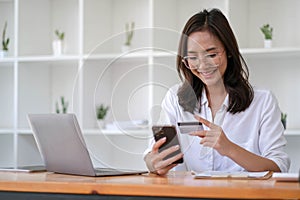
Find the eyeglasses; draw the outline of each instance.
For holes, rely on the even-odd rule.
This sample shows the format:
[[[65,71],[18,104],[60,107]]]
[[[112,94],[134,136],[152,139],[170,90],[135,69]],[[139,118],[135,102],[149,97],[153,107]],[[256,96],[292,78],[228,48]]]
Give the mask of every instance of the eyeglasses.
[[[220,58],[223,53],[226,50],[221,50],[223,51],[217,52],[207,53],[200,57],[198,56],[187,56],[183,57],[182,62],[184,63],[187,68],[192,69],[197,69],[199,68],[201,63],[202,63],[207,67],[218,67],[220,63]]]

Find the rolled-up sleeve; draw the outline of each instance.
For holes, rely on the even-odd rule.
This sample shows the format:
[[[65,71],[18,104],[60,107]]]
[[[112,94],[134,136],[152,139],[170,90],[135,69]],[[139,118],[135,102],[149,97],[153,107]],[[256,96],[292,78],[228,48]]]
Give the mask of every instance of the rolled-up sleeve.
[[[285,153],[284,149],[287,143],[287,142],[284,136],[284,129],[282,124],[280,120],[281,112],[277,100],[274,95],[269,91],[262,106],[262,118],[260,126],[259,143],[259,148],[261,152],[261,156],[265,157],[275,162],[278,166],[282,172],[288,172],[290,165],[290,161],[289,156]]]

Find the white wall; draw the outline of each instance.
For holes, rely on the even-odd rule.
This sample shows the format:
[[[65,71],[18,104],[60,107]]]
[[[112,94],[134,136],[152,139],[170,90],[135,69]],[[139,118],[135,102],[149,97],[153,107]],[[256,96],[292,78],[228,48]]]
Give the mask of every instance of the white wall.
[[[298,36],[300,32],[300,27],[297,25],[300,18],[300,14],[299,9],[300,5],[300,1],[296,0],[262,0],[258,1],[248,0],[229,0],[229,19],[234,30],[236,34],[241,48],[254,48],[263,47],[263,35],[259,28],[264,24],[268,23],[274,28],[273,33],[273,43],[274,47],[281,47],[300,46],[300,39]]]
[[[300,70],[299,65],[300,61],[300,57],[298,58],[287,56],[271,56],[266,55],[265,57],[250,57],[252,56],[245,57],[250,69],[250,80],[252,84],[258,87],[268,89],[274,93],[278,100],[280,108],[284,112],[288,114],[287,121],[287,129],[300,129],[300,106],[298,102],[300,102],[299,79]]]

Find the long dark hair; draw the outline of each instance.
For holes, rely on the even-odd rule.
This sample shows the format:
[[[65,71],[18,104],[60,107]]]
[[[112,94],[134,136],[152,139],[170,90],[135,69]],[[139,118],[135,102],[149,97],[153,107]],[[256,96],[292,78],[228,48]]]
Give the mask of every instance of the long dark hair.
[[[190,18],[183,29],[179,45],[177,59],[177,71],[181,80],[184,81],[177,94],[179,99],[179,103],[184,109],[186,111],[193,113],[197,106],[197,102],[201,101],[203,88],[205,87],[204,83],[187,68],[182,61],[182,58],[187,55],[187,40],[189,35],[194,32],[203,31],[208,31],[220,40],[224,47],[226,52],[228,61],[226,70],[224,74],[223,80],[226,90],[229,95],[229,106],[227,111],[233,114],[246,110],[252,102],[254,95],[253,89],[248,80],[249,72],[247,65],[240,53],[236,39],[232,30],[226,18],[219,9],[213,9],[209,11],[204,10],[196,14]],[[200,105],[199,109],[201,109]]]

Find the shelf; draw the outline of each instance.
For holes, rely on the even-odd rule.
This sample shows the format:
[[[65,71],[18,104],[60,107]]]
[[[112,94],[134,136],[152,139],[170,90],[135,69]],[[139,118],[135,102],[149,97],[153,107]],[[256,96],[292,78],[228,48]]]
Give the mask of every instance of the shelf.
[[[28,113],[53,112],[57,100],[62,96],[72,104],[72,110],[76,113],[88,143],[92,143],[97,151],[100,147],[105,149],[99,153],[107,152],[111,147],[110,143],[104,146],[98,145],[106,142],[102,140],[105,136],[127,149],[139,147],[138,153],[147,146],[141,143],[152,137],[151,129],[127,130],[97,130],[95,124],[95,105],[102,103],[110,105],[108,121],[118,120],[145,119],[158,116],[159,106],[168,88],[180,82],[176,69],[177,48],[181,30],[189,17],[203,8],[217,7],[228,16],[233,25],[240,47],[262,47],[263,38],[258,28],[264,19],[273,26],[275,31],[274,48],[269,49],[259,48],[244,48],[240,51],[249,61],[249,67],[254,83],[271,88],[278,97],[283,109],[292,116],[288,127],[299,129],[297,107],[300,95],[296,87],[299,82],[298,76],[300,68],[296,67],[300,61],[300,47],[289,48],[279,46],[300,46],[299,30],[290,19],[300,19],[300,14],[294,11],[300,4],[294,0],[279,4],[271,4],[271,14],[264,12],[265,5],[270,5],[266,0],[221,1],[193,0],[164,0],[133,0],[129,1],[117,0],[110,1],[88,0],[70,0],[66,1],[48,0],[43,1],[37,0],[22,1],[18,0],[0,0],[0,31],[4,22],[8,21],[7,36],[11,39],[8,56],[0,59],[0,89],[3,97],[0,101],[1,106],[0,129],[2,158],[0,165],[19,165],[38,161],[40,157],[26,117]],[[57,56],[52,55],[52,41],[56,38],[54,32],[57,29],[65,32],[65,50],[63,55]],[[125,23],[135,21],[135,30],[132,42],[132,48],[127,52],[120,52],[125,38]],[[300,136],[300,130],[286,130],[285,136]],[[122,156],[116,159],[116,163],[123,159],[127,164],[130,157]],[[107,155],[111,159],[120,153],[113,152]],[[282,9],[286,11],[283,16],[277,15]],[[272,72],[272,77],[265,78],[267,73]]]
[[[20,62],[47,62],[52,61],[50,62],[57,61],[76,61],[80,58],[79,57],[78,55],[65,55],[59,56],[47,55],[44,55],[40,56],[25,56],[19,57],[16,59]]]
[[[268,55],[275,56],[289,56],[300,55],[300,47],[282,47],[278,48],[269,48],[271,49],[263,48],[246,48],[240,49],[241,54],[247,56],[264,56]]]
[[[97,129],[85,129],[82,131],[84,135],[119,135],[138,136],[147,136],[151,134],[151,131],[147,129],[131,130],[109,130],[105,129],[101,130]],[[18,129],[17,132],[20,135],[31,135],[33,134],[31,130],[29,129]],[[0,134],[13,134],[14,130],[10,129],[1,129],[0,132]]]
[[[120,53],[102,54],[98,54],[84,55],[84,59],[87,60],[99,60],[114,59],[118,58],[123,59],[130,59],[147,58],[151,56],[156,57],[169,57],[176,56],[177,54],[177,52],[156,51],[153,51],[141,49],[135,49],[131,52]]]
[[[15,133],[14,132],[14,130],[12,129],[0,129],[0,135],[11,134]]]
[[[134,136],[136,137],[141,136],[146,137],[144,136],[149,136],[151,133],[152,132],[148,129],[130,130],[109,130],[105,129],[101,130],[97,129],[85,129],[87,130],[83,130],[83,134],[86,135],[108,135],[115,136],[113,135],[119,136],[123,135],[124,136]]]
[[[18,129],[17,131],[19,135],[32,135],[32,131],[29,129]]]
[[[286,131],[285,129],[284,135],[287,136],[300,136],[300,130],[298,129],[287,129]]]
[[[87,60],[98,60],[115,59],[122,59],[139,58],[148,58],[149,54],[148,54],[144,52],[128,52],[126,53],[120,53],[104,54],[100,54],[84,55],[84,59]]]
[[[125,59],[148,58],[149,56],[158,57],[175,57],[178,53],[174,51],[167,52],[163,51],[148,51],[142,50],[139,52],[134,51],[126,53],[122,53],[100,54],[94,54],[90,55],[86,54],[82,56],[84,60],[103,60],[120,58],[121,59]],[[300,48],[294,47],[283,47],[281,48],[272,48],[268,49],[262,48],[246,48],[240,49],[241,53],[246,56],[262,56],[269,55],[276,56],[280,55],[283,56],[287,56],[300,55]],[[80,59],[80,55],[64,55],[60,56],[46,55],[42,55],[40,56],[23,56],[15,58],[11,57],[1,58],[0,63],[13,63],[14,61],[25,62],[44,62],[67,61],[76,61]]]
[[[143,50],[141,50],[141,52],[136,51],[138,52],[133,51],[133,52],[122,53],[92,54],[91,55],[87,54],[83,55],[83,59],[86,60],[96,60],[119,59],[134,59],[143,58],[147,59],[149,56],[158,57],[170,57],[175,56],[178,54],[175,52],[166,52],[156,51],[152,52]],[[15,58],[13,57],[0,58],[0,63],[13,63],[14,61],[23,62],[45,62],[66,61],[76,61],[80,59],[80,55],[63,55],[59,56],[47,55],[41,55],[39,56],[23,56]]]
[[[35,56],[28,56],[14,57],[10,57],[0,58],[0,63],[14,63],[15,61],[22,62],[47,62],[52,61],[50,62],[57,61],[75,61],[79,59],[79,56],[77,55],[64,55],[60,56],[46,55],[42,55],[38,56],[39,55]]]
[[[0,63],[12,63],[16,60],[15,59],[14,57],[3,57],[5,58],[0,58]]]
[[[87,55],[84,56],[84,59],[90,60],[107,59],[111,59],[119,57],[123,59],[124,58],[146,58],[149,56],[158,57],[156,58],[163,57],[176,57],[178,52],[174,51],[167,52],[165,51],[149,51],[147,52],[133,52],[128,54],[126,53],[105,54]],[[280,55],[283,56],[287,56],[292,55],[290,56],[296,55],[300,55],[300,47],[280,47],[276,48],[272,48],[268,49],[264,48],[246,48],[240,49],[240,52],[244,55],[262,56],[267,55],[272,55],[276,56]]]

